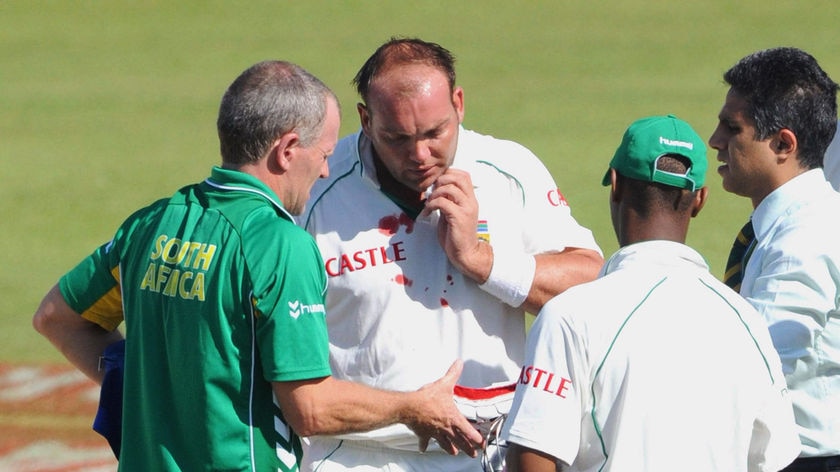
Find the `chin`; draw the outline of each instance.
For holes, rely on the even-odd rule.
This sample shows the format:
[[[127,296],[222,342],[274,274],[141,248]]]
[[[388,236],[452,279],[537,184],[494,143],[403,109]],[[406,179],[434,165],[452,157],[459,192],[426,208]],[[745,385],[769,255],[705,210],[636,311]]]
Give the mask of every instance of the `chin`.
[[[718,169],[718,173],[721,177],[721,182],[722,186],[725,190],[729,192],[733,192],[732,185],[731,177],[728,172],[728,169],[722,167]]]
[[[722,187],[725,191],[730,193],[737,194],[737,192],[729,185],[727,183],[725,179],[723,179],[722,182]]]

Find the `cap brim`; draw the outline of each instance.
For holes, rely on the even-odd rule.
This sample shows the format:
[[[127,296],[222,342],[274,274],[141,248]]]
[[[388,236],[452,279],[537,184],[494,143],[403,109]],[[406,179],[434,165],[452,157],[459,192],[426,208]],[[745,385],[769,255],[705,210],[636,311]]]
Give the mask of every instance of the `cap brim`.
[[[607,186],[611,185],[611,181],[610,172],[611,168],[608,168],[602,180],[602,184],[603,186]]]

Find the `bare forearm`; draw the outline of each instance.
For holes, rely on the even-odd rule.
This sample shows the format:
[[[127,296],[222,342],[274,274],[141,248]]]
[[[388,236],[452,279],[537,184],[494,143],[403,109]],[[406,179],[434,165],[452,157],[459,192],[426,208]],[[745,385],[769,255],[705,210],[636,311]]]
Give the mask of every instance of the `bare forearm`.
[[[558,253],[550,253],[536,255],[536,272],[531,288],[523,306],[526,311],[536,314],[548,300],[573,286],[594,280],[603,265],[604,259],[595,251],[591,250],[574,248]]]
[[[396,423],[404,423],[416,420],[416,412],[411,404],[413,392],[392,392],[375,389],[359,384],[327,377],[316,381],[301,382],[291,395],[290,399],[296,406],[285,409],[284,413],[295,426],[296,431],[303,436],[346,433],[370,430]]]
[[[515,444],[511,443],[508,447],[506,455],[506,467],[509,472],[561,472],[567,469],[563,463],[544,453]]]
[[[443,377],[412,392],[389,392],[354,383],[338,380],[331,377],[291,382],[273,382],[273,388],[284,415],[293,429],[300,435],[336,434],[365,431],[401,422],[409,427],[419,438],[418,450],[425,450],[431,438],[435,439],[444,451],[454,455],[460,450],[474,457],[483,441],[482,437],[458,410],[453,399],[454,386],[461,373],[463,366],[462,361],[455,361]]]
[[[118,331],[109,332],[95,324],[84,319],[69,307],[62,297],[58,287],[54,286],[42,301],[33,318],[33,325],[38,332],[44,336],[75,366],[87,376],[100,384],[104,373],[98,370],[99,359],[106,346],[123,338]]]
[[[533,257],[536,263],[530,288],[521,306],[528,312],[536,314],[548,300],[571,287],[595,279],[604,261],[601,255],[594,250],[575,248],[568,248],[562,252],[538,254],[534,256],[521,254],[521,258]],[[453,263],[463,274],[480,284],[486,283],[492,271],[497,271],[502,278],[512,277],[511,282],[515,282],[522,271],[517,259],[511,259],[510,255],[504,254],[504,248],[494,248],[489,244],[482,242],[476,245],[478,249],[472,252],[473,257]],[[494,268],[499,259],[502,266],[509,266],[507,270]],[[493,290],[488,290],[491,294],[495,294]]]

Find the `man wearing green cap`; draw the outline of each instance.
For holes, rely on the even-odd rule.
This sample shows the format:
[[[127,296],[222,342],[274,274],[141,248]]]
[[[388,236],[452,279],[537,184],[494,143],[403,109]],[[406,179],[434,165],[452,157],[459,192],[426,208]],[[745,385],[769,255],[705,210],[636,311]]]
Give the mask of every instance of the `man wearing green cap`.
[[[525,361],[502,437],[508,442],[507,466],[510,471],[596,470],[693,471],[776,471],[796,458],[799,448],[792,411],[781,366],[765,324],[751,305],[711,275],[703,256],[684,244],[690,220],[700,212],[708,195],[704,183],[707,164],[704,142],[687,123],[671,115],[644,118],[630,124],[602,182],[609,187],[612,222],[621,248],[606,262],[598,280],[574,287],[552,299],[543,307],[528,336]]]

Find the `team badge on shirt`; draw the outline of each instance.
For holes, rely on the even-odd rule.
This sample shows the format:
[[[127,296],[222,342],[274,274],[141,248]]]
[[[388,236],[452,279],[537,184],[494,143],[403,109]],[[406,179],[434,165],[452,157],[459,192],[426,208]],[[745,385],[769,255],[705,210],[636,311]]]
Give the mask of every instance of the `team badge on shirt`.
[[[490,235],[487,220],[478,220],[477,231],[477,235],[478,239],[484,241],[488,243],[490,242]]]

